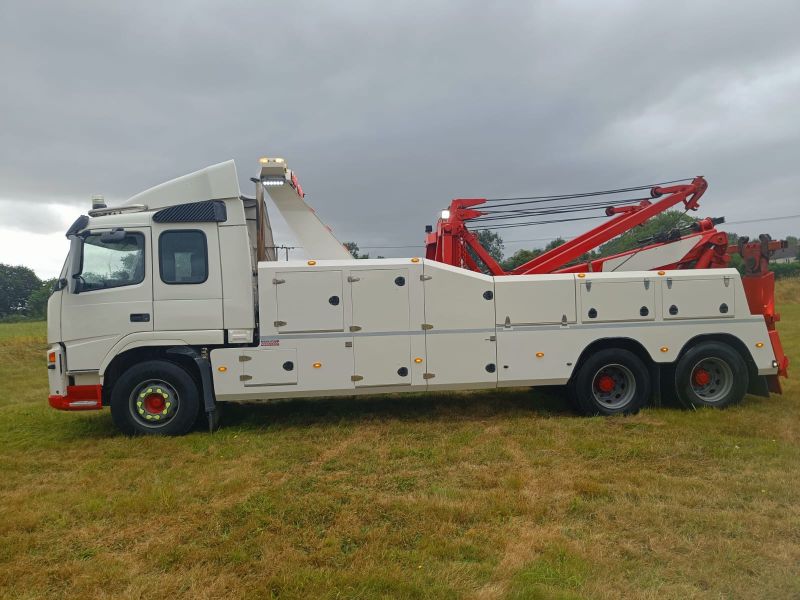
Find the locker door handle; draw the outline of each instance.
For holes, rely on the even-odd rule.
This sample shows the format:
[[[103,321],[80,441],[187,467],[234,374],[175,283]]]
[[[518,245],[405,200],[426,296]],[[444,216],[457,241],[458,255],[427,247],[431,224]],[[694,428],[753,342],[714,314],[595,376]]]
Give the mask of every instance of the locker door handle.
[[[129,317],[131,322],[150,322],[150,313],[131,313]]]

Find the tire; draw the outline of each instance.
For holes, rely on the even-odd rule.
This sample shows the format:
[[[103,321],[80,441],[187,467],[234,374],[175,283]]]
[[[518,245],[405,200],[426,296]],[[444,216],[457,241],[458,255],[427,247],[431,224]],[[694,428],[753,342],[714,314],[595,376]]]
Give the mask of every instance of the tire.
[[[675,390],[680,401],[688,407],[705,406],[723,408],[740,402],[747,392],[749,381],[748,368],[740,353],[728,345],[720,342],[701,342],[689,349],[678,361],[675,371]]]
[[[111,412],[114,423],[126,435],[182,435],[190,431],[196,420],[200,409],[200,395],[198,386],[193,377],[179,365],[166,361],[152,360],[137,364],[131,367],[120,376],[113,388],[111,396]]]
[[[642,360],[628,350],[612,348],[598,351],[590,356],[581,364],[570,385],[571,396],[574,404],[580,413],[588,416],[601,415],[635,414],[647,403],[651,393],[651,382],[648,370]]]

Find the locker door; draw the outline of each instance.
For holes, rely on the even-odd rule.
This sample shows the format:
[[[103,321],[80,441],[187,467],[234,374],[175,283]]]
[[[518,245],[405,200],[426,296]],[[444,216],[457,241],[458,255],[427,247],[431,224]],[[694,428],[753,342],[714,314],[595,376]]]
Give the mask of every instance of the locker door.
[[[411,351],[410,335],[409,278],[408,269],[376,269],[352,271],[349,278],[352,292],[352,311],[355,381],[357,387],[368,386],[411,385],[410,367]]]
[[[493,387],[497,385],[494,285],[494,279],[489,276],[426,260],[424,264],[424,278],[426,346],[427,365],[426,376],[429,388],[440,386],[460,386],[464,388]]]
[[[323,332],[344,331],[344,313],[342,301],[342,271],[287,271],[285,272],[276,272],[276,280],[281,282],[277,287],[277,313],[278,321],[277,328],[280,333],[301,332]]]

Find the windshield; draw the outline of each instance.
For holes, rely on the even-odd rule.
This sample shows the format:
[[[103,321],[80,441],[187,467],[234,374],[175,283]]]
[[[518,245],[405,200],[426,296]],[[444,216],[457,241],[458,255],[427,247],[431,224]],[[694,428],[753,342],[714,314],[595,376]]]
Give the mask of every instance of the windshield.
[[[138,284],[144,279],[144,236],[139,233],[127,233],[123,239],[114,241],[102,241],[102,234],[93,234],[86,237],[83,245],[82,266],[79,278],[81,292]]]

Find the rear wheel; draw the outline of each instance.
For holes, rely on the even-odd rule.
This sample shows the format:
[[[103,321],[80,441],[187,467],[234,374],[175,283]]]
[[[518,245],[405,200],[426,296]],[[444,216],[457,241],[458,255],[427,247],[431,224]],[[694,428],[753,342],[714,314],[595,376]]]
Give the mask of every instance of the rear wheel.
[[[133,366],[123,373],[113,387],[111,398],[111,411],[114,422],[121,431],[129,435],[141,434],[150,435],[183,435],[191,429],[199,413],[199,390],[195,381],[188,372],[176,364],[165,361],[147,361]]]
[[[676,392],[680,400],[688,406],[708,406],[721,408],[740,402],[746,394],[749,381],[747,365],[741,355],[731,347],[726,344],[718,342],[701,342],[687,351],[678,361],[675,371],[675,382]]]
[[[622,349],[605,349],[595,353],[583,362],[570,385],[571,393],[574,403],[581,413],[588,415],[635,414],[647,401],[650,396],[651,386],[650,378],[645,364],[632,352]]]

